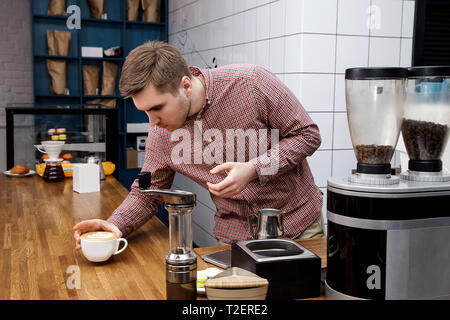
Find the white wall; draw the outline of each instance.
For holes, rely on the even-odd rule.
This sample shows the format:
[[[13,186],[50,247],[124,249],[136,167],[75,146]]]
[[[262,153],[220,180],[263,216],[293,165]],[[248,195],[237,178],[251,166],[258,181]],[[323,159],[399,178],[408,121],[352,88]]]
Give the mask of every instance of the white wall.
[[[348,175],[356,165],[348,130],[345,102],[344,73],[346,68],[370,66],[411,66],[411,60],[414,11],[415,2],[407,0],[246,0],[169,0],[169,42],[179,48],[189,64],[202,67],[235,63],[249,63],[261,65],[275,73],[295,94],[320,128],[323,142],[319,150],[308,160],[318,185],[326,195],[327,178],[333,175]],[[212,226],[206,223],[200,228],[212,237]],[[213,215],[215,210],[206,206],[204,216]],[[373,14],[373,28],[368,27],[371,7]],[[199,245],[211,245],[215,243],[201,240]],[[199,198],[203,202],[209,201]]]
[[[7,107],[10,103],[28,103],[33,102],[33,85],[30,17],[30,4],[29,0],[17,0],[13,1],[0,1],[0,108],[0,172],[6,171],[6,143],[5,114],[3,108]],[[27,130],[19,128],[17,134],[21,133],[25,134]],[[18,158],[26,159],[27,155],[21,155],[17,154]]]

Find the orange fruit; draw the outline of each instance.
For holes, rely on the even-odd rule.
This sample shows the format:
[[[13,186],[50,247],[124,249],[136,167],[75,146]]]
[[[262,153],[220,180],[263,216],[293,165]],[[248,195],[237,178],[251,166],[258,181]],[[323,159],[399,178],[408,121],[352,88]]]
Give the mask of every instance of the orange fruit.
[[[116,167],[115,164],[109,161],[105,161],[107,162],[102,162],[102,164],[105,175],[110,175],[114,172]]]

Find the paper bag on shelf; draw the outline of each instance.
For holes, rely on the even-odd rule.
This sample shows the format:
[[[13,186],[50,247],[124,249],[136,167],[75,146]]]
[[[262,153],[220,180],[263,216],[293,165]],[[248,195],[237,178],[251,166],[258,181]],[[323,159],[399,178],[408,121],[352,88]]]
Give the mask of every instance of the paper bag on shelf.
[[[51,30],[47,30],[47,35],[48,53],[49,55],[62,56],[70,56],[70,50],[71,32],[67,31]]]
[[[98,87],[99,81],[100,67],[98,66],[87,65],[83,65],[83,85],[84,95],[97,95],[99,86]]]
[[[67,63],[65,60],[55,59],[46,59],[46,63],[48,71],[50,78],[50,92],[53,94],[60,94],[58,95],[64,94],[67,87]]]
[[[97,19],[101,19],[104,12],[103,13],[104,7],[104,0],[88,0],[88,2],[90,10],[91,17]]]
[[[49,3],[47,14],[50,15],[64,15],[66,11],[66,0],[50,0]]]
[[[144,12],[143,17],[143,21],[148,22],[160,22],[160,14],[161,0],[141,0],[141,2],[142,8]]]
[[[96,105],[100,105],[104,107],[111,108],[115,108],[116,106],[116,99],[90,99],[92,100],[87,100],[86,99],[85,104]],[[86,107],[89,108],[89,106]]]
[[[126,4],[127,14],[127,20],[130,21],[137,21],[138,19],[138,15],[140,3],[140,0],[127,0]]]
[[[118,66],[116,63],[107,61],[103,61],[102,85],[102,90],[101,95],[115,95],[116,80],[118,71]]]

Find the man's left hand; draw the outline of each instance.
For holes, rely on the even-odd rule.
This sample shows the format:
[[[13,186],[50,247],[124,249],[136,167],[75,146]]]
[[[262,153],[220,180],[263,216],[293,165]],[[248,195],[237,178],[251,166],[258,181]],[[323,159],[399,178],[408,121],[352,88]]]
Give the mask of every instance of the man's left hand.
[[[209,173],[216,174],[225,171],[228,176],[223,180],[220,183],[214,184],[207,182],[207,185],[210,192],[215,195],[224,198],[230,198],[239,193],[247,186],[249,182],[257,178],[258,177],[256,169],[252,163],[248,162],[243,163],[239,162],[227,162],[213,168]]]

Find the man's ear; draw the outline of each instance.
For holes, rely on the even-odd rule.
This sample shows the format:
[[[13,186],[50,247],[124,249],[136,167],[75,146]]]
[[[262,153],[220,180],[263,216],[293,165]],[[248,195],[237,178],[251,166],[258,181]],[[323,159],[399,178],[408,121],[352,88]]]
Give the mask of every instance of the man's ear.
[[[191,97],[190,96],[192,93],[192,83],[191,79],[187,76],[183,76],[180,83],[180,89],[184,91],[187,97]]]

